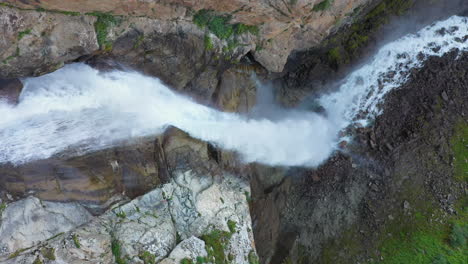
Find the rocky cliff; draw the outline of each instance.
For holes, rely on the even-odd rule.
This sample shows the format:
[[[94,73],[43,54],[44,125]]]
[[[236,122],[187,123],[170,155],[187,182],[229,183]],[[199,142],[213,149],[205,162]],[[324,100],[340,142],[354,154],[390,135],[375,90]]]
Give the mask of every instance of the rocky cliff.
[[[455,263],[465,248],[446,246],[450,230],[458,223],[466,222],[466,168],[467,86],[467,55],[453,52],[441,58],[430,58],[424,68],[412,71],[408,83],[388,96],[383,113],[372,126],[351,131],[355,140],[317,169],[269,167],[258,164],[243,164],[235,154],[198,140],[175,128],[169,128],[162,135],[124,142],[121,146],[76,157],[65,152],[48,159],[16,166],[0,164],[0,263],[7,263],[202,263],[373,263],[377,260],[389,263],[408,263],[408,256],[415,256],[429,264],[441,256]],[[410,16],[425,17],[420,24],[468,9],[464,0],[442,1],[433,5],[437,12],[429,12],[424,1],[382,0],[342,0],[230,1],[82,0],[64,1],[0,0],[0,96],[15,104],[21,90],[20,78],[46,74],[72,62],[85,62],[102,71],[130,67],[159,78],[172,88],[189,95],[202,103],[229,112],[248,112],[256,104],[258,92],[252,74],[273,81],[278,101],[287,106],[300,104],[306,96],[332,89],[324,83],[333,82],[348,72],[353,63],[373,50],[375,44],[390,31],[380,30],[392,16],[401,15],[410,7]],[[427,252],[415,235],[431,236],[433,229],[440,233],[430,242],[441,247]],[[414,251],[401,253],[400,244]]]

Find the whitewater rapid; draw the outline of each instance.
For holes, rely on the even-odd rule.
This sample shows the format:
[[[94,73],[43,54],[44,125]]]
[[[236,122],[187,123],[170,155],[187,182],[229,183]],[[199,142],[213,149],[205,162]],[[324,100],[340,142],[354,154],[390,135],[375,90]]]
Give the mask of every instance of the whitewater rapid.
[[[63,153],[78,155],[115,146],[126,140],[160,134],[169,126],[175,126],[187,132],[193,137],[210,142],[224,149],[237,151],[245,162],[256,162],[272,165],[299,166],[316,166],[324,161],[337,149],[339,132],[354,122],[364,123],[382,113],[378,106],[388,92],[407,81],[410,69],[420,67],[428,56],[440,56],[454,49],[468,51],[468,18],[454,16],[444,21],[438,22],[426,27],[415,34],[411,34],[383,46],[369,62],[349,75],[341,84],[338,91],[320,96],[318,101],[325,110],[324,114],[295,110],[284,110],[282,119],[250,118],[238,114],[221,112],[199,104],[187,97],[175,93],[157,79],[134,71],[114,71],[103,73],[84,64],[70,64],[55,72],[40,77],[23,79],[24,86],[19,103],[16,107],[0,101],[0,163],[22,164],[30,161],[44,159]]]

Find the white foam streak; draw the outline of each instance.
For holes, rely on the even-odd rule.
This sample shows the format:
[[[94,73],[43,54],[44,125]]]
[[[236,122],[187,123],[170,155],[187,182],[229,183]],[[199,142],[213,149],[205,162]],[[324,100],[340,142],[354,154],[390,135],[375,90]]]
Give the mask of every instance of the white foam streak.
[[[381,113],[377,106],[386,93],[406,81],[409,68],[418,67],[422,64],[415,58],[420,54],[440,56],[454,48],[467,51],[467,41],[457,41],[468,35],[467,18],[453,17],[422,30],[416,35],[410,35],[384,46],[369,63],[351,74],[342,84],[339,91],[321,97],[319,101],[326,110],[326,115],[296,111],[285,111],[282,119],[273,121],[265,118],[250,119],[237,114],[220,112],[196,103],[188,98],[174,93],[155,78],[145,76],[136,72],[115,71],[107,73],[101,73],[84,64],[69,65],[53,73],[41,77],[24,79],[24,88],[17,106],[0,103],[0,163],[9,162],[19,164],[33,160],[48,158],[59,153],[67,152],[76,155],[111,147],[127,139],[157,135],[170,125],[176,126],[196,138],[211,142],[223,148],[237,151],[246,162],[259,162],[272,165],[290,165],[316,166],[328,158],[336,148],[338,132],[353,122],[357,116],[364,120]],[[442,26],[450,30],[443,36],[434,32]],[[384,77],[389,72],[394,72],[391,77]],[[433,48],[439,46],[437,53]]]

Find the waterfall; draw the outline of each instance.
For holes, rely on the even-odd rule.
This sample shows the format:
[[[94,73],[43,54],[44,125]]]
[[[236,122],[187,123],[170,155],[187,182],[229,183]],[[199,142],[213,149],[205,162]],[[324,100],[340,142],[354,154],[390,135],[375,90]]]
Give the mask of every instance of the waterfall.
[[[16,164],[47,158],[72,149],[75,156],[118,145],[124,140],[160,134],[170,125],[180,128],[196,138],[210,142],[222,148],[237,151],[245,162],[256,162],[272,165],[299,166],[316,166],[326,160],[337,147],[339,140],[339,132],[354,122],[365,124],[383,111],[378,107],[387,93],[407,81],[410,69],[421,67],[428,56],[440,56],[454,49],[468,51],[468,18],[454,16],[449,19],[432,24],[414,34],[410,34],[385,45],[364,65],[347,76],[342,82],[338,90],[321,96],[318,101],[325,110],[323,114],[297,110],[284,110],[283,118],[273,120],[259,117],[251,118],[239,114],[221,112],[200,104],[171,90],[157,79],[134,71],[119,71],[101,72],[81,63],[68,65],[54,72],[40,77],[23,79],[24,86],[19,103],[16,107],[0,101],[0,163],[10,162]]]

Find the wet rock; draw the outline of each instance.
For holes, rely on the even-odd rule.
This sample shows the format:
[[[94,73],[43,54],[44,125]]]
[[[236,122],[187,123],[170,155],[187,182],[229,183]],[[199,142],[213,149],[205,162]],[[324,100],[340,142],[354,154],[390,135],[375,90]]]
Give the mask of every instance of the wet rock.
[[[5,101],[10,104],[17,104],[19,101],[19,97],[22,90],[23,86],[20,80],[16,79],[0,79],[0,102]]]

